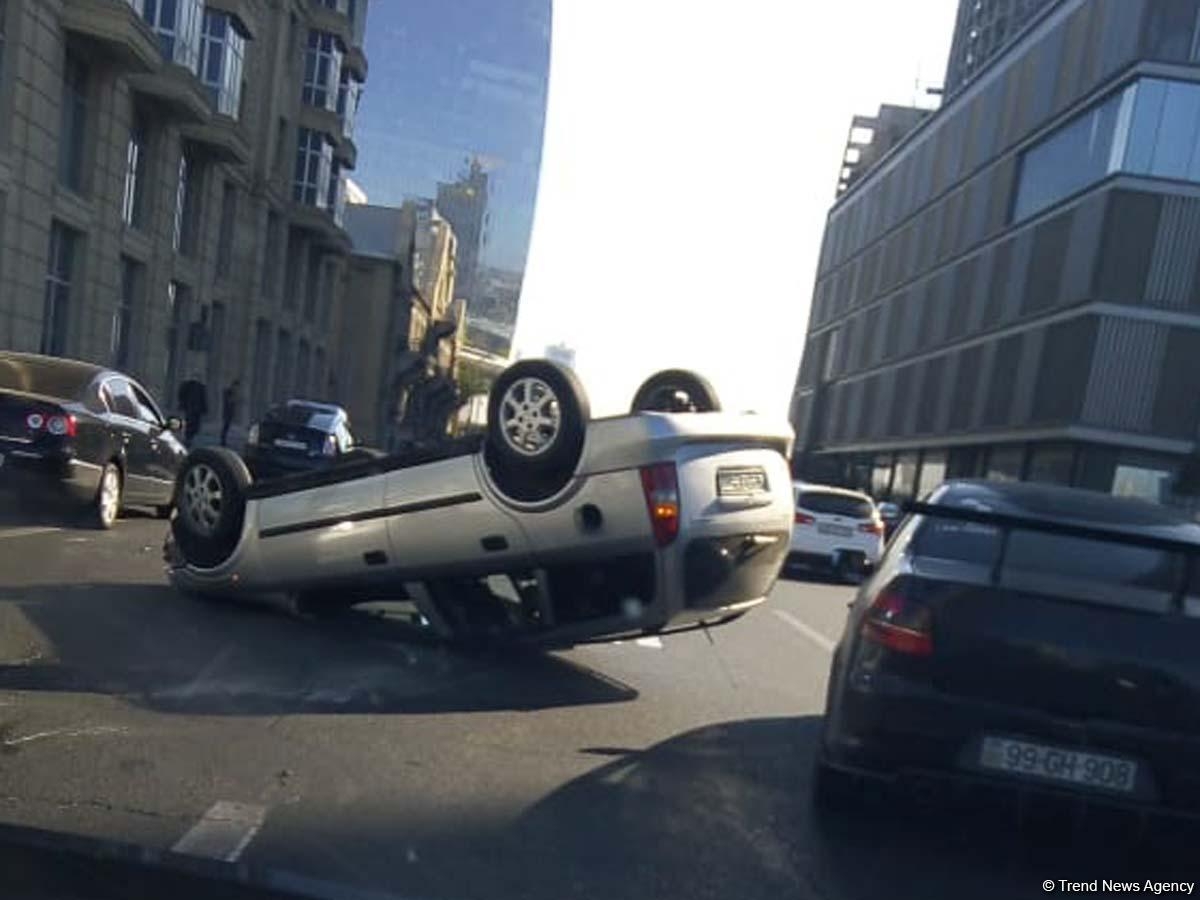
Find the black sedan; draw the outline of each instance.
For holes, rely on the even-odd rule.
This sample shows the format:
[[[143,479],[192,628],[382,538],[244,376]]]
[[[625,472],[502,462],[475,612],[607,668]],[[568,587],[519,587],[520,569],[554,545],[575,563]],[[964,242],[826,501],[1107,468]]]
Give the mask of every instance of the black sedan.
[[[290,473],[320,470],[338,462],[354,448],[354,440],[350,432],[348,415],[344,409],[335,405],[313,401],[293,399],[269,408],[261,421],[250,427],[243,455],[248,467],[256,478],[271,477]]]
[[[1085,807],[1093,803],[1135,810],[1192,816],[1200,814],[1200,574],[1200,525],[1167,508],[1098,493],[1040,485],[953,481],[936,490],[925,504],[913,504],[876,573],[854,600],[832,664],[824,729],[814,782],[817,802],[826,806],[856,799],[865,785],[900,781],[930,789],[998,788],[1025,796],[1059,795]]]
[[[39,505],[65,503],[85,508],[96,526],[110,529],[124,505],[148,506],[164,517],[170,514],[176,474],[187,454],[173,433],[181,423],[164,417],[147,391],[127,375],[83,362],[24,353],[0,352],[0,491]]]

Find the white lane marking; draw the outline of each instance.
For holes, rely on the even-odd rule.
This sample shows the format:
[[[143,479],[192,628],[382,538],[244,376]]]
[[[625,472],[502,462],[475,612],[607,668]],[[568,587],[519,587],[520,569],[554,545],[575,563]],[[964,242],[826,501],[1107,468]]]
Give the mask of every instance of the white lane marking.
[[[827,652],[832,653],[836,645],[836,641],[830,638],[808,625],[798,618],[787,611],[775,609],[774,614]]]
[[[59,532],[63,530],[61,527],[53,526],[29,526],[4,529],[0,530],[0,539],[16,538],[48,533]]]
[[[122,727],[106,726],[97,726],[77,729],[54,729],[35,733],[17,738],[7,739],[2,742],[4,747],[11,747],[51,737],[75,737],[125,733],[127,729]]]
[[[225,801],[218,801],[204,815],[171,849],[175,853],[232,862],[236,861],[260,829],[265,819],[267,808],[263,806]]]
[[[663,644],[661,638],[654,636],[635,639],[635,644],[640,647],[655,649],[663,649]]]

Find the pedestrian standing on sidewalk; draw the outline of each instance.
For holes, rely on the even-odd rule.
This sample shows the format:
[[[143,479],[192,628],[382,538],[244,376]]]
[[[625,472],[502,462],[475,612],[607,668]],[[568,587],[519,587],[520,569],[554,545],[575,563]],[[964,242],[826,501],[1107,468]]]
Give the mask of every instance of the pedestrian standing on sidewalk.
[[[202,421],[208,410],[207,403],[207,392],[206,387],[196,374],[193,377],[182,383],[179,388],[178,401],[185,418],[184,441],[186,446],[191,447],[195,438],[202,426]]]
[[[222,398],[222,417],[221,446],[227,446],[228,433],[235,418],[240,400],[240,378],[235,378],[233,382],[224,390]]]

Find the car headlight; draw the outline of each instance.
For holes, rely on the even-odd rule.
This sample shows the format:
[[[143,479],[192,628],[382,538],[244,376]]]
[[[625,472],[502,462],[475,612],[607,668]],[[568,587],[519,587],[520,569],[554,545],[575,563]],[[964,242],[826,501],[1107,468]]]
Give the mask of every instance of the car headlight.
[[[259,425],[256,423],[250,426],[247,435],[247,444],[257,444],[259,439]]]

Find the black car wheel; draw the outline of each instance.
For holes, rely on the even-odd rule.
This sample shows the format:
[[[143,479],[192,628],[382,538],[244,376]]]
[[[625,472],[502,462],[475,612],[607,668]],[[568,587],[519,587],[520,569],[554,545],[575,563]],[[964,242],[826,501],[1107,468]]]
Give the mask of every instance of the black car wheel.
[[[587,397],[581,384],[569,369],[547,360],[526,360],[518,362],[503,372],[492,387],[489,403],[486,456],[493,478],[504,493],[516,500],[534,501],[550,497],[567,485],[579,461],[590,412]]]
[[[251,477],[241,458],[231,451],[223,448],[202,448],[190,452],[177,478],[175,502],[177,514],[172,521],[172,532],[183,556],[191,564],[203,567],[212,567],[224,562],[237,546],[243,522],[246,490],[251,485]]]
[[[647,379],[636,392],[631,408],[631,412],[717,412],[721,410],[720,402],[714,387],[707,379],[689,370],[673,369],[659,372]]]
[[[123,483],[120,470],[115,463],[109,462],[103,468],[91,511],[91,518],[96,527],[106,530],[112,528],[118,517],[122,503]]]

